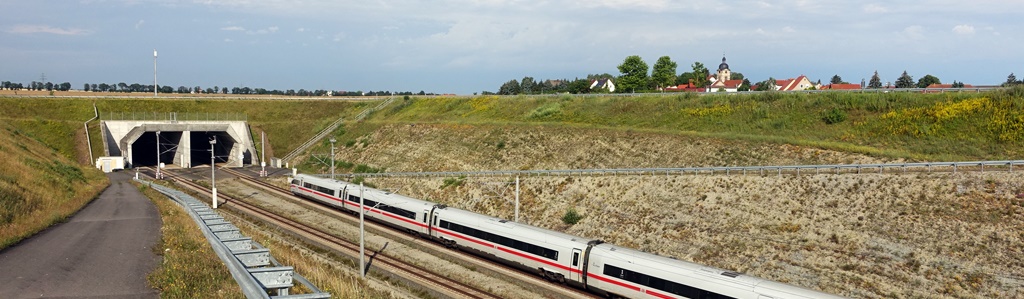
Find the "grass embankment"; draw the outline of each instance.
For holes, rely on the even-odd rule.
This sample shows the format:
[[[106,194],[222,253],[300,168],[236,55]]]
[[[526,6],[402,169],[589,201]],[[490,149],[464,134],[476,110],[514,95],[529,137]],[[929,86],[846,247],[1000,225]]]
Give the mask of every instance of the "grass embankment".
[[[80,163],[86,163],[88,155],[82,124],[94,116],[92,105],[96,104],[100,114],[100,120],[106,119],[111,114],[131,118],[133,114],[141,118],[143,114],[163,116],[171,112],[178,112],[180,118],[184,119],[186,113],[222,113],[232,113],[246,115],[258,149],[260,131],[267,131],[269,145],[280,157],[340,117],[352,117],[376,102],[332,100],[249,100],[210,98],[182,99],[160,99],[144,98],[122,99],[32,98],[0,97],[0,120],[10,124],[28,135],[33,136],[66,157],[77,157]],[[93,121],[89,126],[93,155],[102,156],[103,146],[98,121]]]
[[[919,160],[1019,159],[1024,145],[1024,87],[981,93],[826,93],[812,94],[790,93],[769,93],[742,95],[711,94],[702,96],[691,94],[620,97],[553,96],[549,97],[499,97],[495,96],[416,98],[401,101],[373,115],[369,121],[388,123],[422,123],[524,125],[553,124],[563,126],[613,128],[624,130],[652,131],[703,137],[807,146],[886,157]]]
[[[147,279],[150,286],[160,291],[162,298],[240,298],[244,297],[239,287],[222,261],[219,259],[195,222],[183,208],[162,194],[144,185],[136,184],[145,195],[152,201],[159,211],[162,223],[160,240],[153,248],[155,254],[162,256],[162,263],[156,270],[148,275]]]
[[[82,167],[42,143],[46,141],[36,139],[4,122],[0,122],[0,163],[0,249],[5,248],[54,224],[63,221],[76,212],[93,199],[109,184],[108,179],[99,171],[91,167]]]

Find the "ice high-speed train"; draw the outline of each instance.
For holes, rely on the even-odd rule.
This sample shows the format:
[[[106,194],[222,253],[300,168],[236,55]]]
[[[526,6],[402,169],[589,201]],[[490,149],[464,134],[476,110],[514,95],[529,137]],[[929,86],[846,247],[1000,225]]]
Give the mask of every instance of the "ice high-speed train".
[[[488,216],[370,188],[364,188],[361,193],[357,184],[300,174],[291,179],[290,189],[293,194],[355,213],[359,209],[360,193],[363,198],[366,218],[431,239],[450,247],[469,251],[484,257],[532,272],[553,281],[557,281],[605,295],[610,298],[710,298],[779,299],[844,298],[795,286],[665,257],[590,239]]]

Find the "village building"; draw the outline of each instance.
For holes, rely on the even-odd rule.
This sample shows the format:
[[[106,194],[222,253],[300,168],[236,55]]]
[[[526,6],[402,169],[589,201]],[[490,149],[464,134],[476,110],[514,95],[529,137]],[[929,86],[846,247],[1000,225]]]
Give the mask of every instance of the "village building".
[[[717,70],[717,74],[708,77],[710,83],[707,89],[708,92],[724,91],[727,92],[737,92],[740,85],[742,85],[743,80],[731,80],[731,71],[726,61],[726,57],[723,56],[722,61]]]

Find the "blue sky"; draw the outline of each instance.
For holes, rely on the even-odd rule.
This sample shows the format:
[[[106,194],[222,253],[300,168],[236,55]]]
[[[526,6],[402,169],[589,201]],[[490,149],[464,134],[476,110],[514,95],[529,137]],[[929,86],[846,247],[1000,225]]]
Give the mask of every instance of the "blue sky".
[[[947,84],[955,80],[973,84],[999,84],[1012,72],[1024,78],[1024,21],[1020,21],[1024,0],[928,1],[814,1],[810,0],[746,1],[593,0],[589,1],[449,0],[421,1],[323,0],[94,0],[72,1],[0,1],[0,81],[28,83],[45,75],[48,82],[71,82],[75,89],[86,83],[151,83],[153,49],[159,52],[159,83],[174,86],[243,86],[281,89],[380,90],[469,94],[483,90],[494,91],[505,81],[531,76],[537,79],[575,78],[594,73],[618,74],[617,67],[628,55],[639,55],[650,65],[665,54],[678,63],[681,74],[696,60],[714,69],[725,54],[733,71],[742,73],[753,81],[804,76],[826,82],[835,74],[854,84],[878,71],[884,82],[893,82],[905,70],[916,79],[931,73]]]

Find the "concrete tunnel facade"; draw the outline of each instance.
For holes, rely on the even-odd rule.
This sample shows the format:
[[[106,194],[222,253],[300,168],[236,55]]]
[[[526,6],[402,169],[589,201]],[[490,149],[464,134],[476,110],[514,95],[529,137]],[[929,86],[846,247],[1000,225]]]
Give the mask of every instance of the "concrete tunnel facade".
[[[159,161],[167,165],[172,164],[184,168],[211,164],[211,148],[210,139],[216,137],[216,143],[213,147],[213,153],[216,163],[232,167],[238,167],[255,164],[256,151],[248,127],[245,121],[105,121],[101,122],[104,150],[108,156],[123,156],[127,167],[156,166],[158,161],[157,156],[159,151]]]

